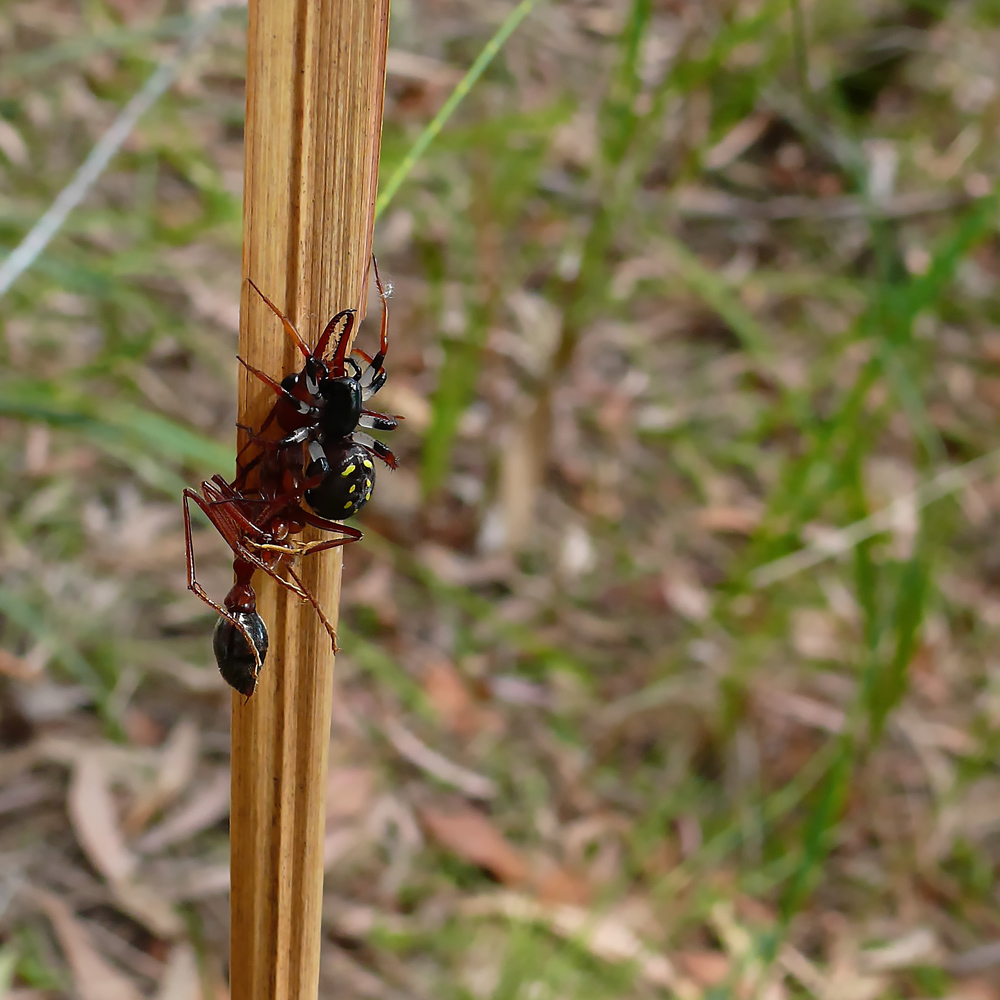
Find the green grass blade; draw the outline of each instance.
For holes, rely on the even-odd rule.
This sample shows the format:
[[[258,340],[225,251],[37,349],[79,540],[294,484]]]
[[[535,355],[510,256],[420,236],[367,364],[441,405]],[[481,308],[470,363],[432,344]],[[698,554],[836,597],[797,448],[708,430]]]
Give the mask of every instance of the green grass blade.
[[[167,418],[128,403],[75,393],[54,382],[21,380],[0,383],[0,415],[39,421],[81,433],[102,447],[115,447],[117,456],[124,449],[162,461],[192,465],[197,468],[212,469],[229,465],[233,460],[232,448],[209,439]]]
[[[377,197],[374,217],[379,217],[388,206],[414,167],[511,35],[536,5],[537,0],[522,0],[519,4],[510,12],[439,111],[421,133]]]

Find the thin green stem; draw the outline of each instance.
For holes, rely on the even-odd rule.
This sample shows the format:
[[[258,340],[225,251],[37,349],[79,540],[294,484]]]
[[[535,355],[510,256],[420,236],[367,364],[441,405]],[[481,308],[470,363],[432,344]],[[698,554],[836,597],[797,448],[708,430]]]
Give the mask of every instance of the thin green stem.
[[[409,151],[389,179],[376,200],[375,215],[377,219],[389,204],[431,143],[498,53],[509,37],[536,5],[537,0],[521,0],[502,23],[439,111],[423,130]]]

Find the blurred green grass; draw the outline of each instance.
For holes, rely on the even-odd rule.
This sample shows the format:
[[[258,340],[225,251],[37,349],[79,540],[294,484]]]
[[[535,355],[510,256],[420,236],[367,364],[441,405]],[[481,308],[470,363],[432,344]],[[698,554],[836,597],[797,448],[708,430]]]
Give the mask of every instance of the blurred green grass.
[[[426,402],[424,431],[402,433],[403,470],[381,484],[363,553],[349,553],[343,683],[496,779],[503,791],[491,816],[524,849],[560,854],[573,823],[606,821],[617,864],[591,879],[596,911],[643,906],[642,937],[664,954],[723,956],[727,973],[715,983],[682,969],[704,997],[820,995],[787,965],[788,948],[832,978],[839,941],[872,948],[926,925],[952,954],[994,938],[996,842],[953,819],[976,782],[995,781],[993,486],[980,484],[980,502],[944,499],[832,562],[761,591],[751,571],[881,507],[937,472],[993,449],[997,411],[997,77],[986,56],[1000,29],[994,4],[803,4],[800,36],[789,3],[540,6],[489,67],[383,212],[375,243],[396,282],[390,379]],[[183,82],[153,110],[91,197],[0,305],[5,336],[0,397],[0,459],[5,483],[0,595],[4,647],[26,655],[41,644],[55,673],[81,685],[118,735],[125,672],[165,655],[208,666],[208,619],[183,592],[179,527],[158,514],[183,483],[230,465],[235,307],[238,302],[242,25],[229,17]],[[124,25],[114,4],[79,11],[77,36],[45,38],[12,7],[1,14],[0,130],[0,249],[12,248],[49,203],[110,117],[151,72],[160,43],[185,30],[185,16]],[[368,940],[393,975],[435,996],[512,998],[657,996],[641,962],[613,964],[540,922],[497,919],[486,929],[452,915]],[[441,724],[416,651],[430,647],[455,664],[487,701],[493,676],[513,676],[545,695],[528,708],[492,699],[505,733],[461,740]],[[386,909],[432,912],[434,901],[488,892],[483,871],[427,845]],[[381,176],[390,178],[443,98],[433,78],[391,78]],[[463,10],[446,38],[434,38],[412,4],[400,13],[391,44],[464,69],[498,26]],[[891,970],[871,997],[961,996],[962,982],[936,953]],[[379,565],[392,567],[391,594],[350,603],[351,582]],[[764,124],[727,160],[717,151],[756,115]],[[907,209],[906,196],[944,193],[946,208]],[[142,667],[138,701],[164,681]],[[409,779],[391,757],[381,765],[398,788]],[[17,969],[26,983],[42,982],[26,956]],[[203,559],[225,580],[222,549]],[[738,934],[718,908],[736,907]]]

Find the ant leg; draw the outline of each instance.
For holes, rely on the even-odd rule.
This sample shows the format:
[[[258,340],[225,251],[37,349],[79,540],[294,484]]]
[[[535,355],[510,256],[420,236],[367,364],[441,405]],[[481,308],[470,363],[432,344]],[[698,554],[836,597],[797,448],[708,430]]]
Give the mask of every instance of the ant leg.
[[[308,359],[310,355],[309,349],[290,320],[268,299],[251,278],[247,278],[248,282],[274,314],[279,318],[285,330],[294,341],[304,357]]]
[[[243,454],[253,441],[249,441],[236,457],[237,475],[234,481],[234,485],[238,484],[240,489],[244,487],[249,474],[263,460],[263,455],[259,454],[253,457],[248,463],[244,464],[241,461]]]
[[[352,437],[359,443],[378,458],[391,469],[397,469],[397,461],[391,450],[386,445],[367,434],[362,432],[354,432]]]
[[[299,585],[306,596],[307,600],[312,606],[331,639],[334,655],[340,651],[337,640],[337,633],[335,628],[327,617],[319,603],[290,566],[285,568],[290,577]],[[319,551],[317,548],[311,551]]]
[[[302,516],[306,523],[322,530],[342,532],[346,537],[332,540],[328,542],[314,543],[325,547],[336,547],[358,541],[363,538],[363,533],[358,529],[340,522],[330,520],[303,509]],[[310,548],[308,554],[322,550]]]
[[[183,502],[186,558],[188,582],[187,588],[240,631],[249,649],[254,651],[255,666],[258,674],[262,667],[262,661],[255,642],[246,626],[229,611],[212,600],[196,578],[196,572],[191,518],[189,501],[193,500],[203,511],[228,544],[232,547],[232,539],[224,529],[203,505],[203,498],[192,489],[186,487],[183,492]]]
[[[277,583],[301,599],[306,599],[307,595],[279,575],[274,566],[265,561],[259,554],[260,550],[275,552],[282,556],[294,557],[299,551],[289,545],[269,544],[264,540],[271,537],[244,514],[239,505],[248,501],[237,495],[221,476],[215,476],[216,486],[209,483],[203,483],[204,498],[190,490],[192,500],[196,502],[233,550],[235,556],[241,558],[274,579]],[[253,535],[263,540],[248,545],[246,535]],[[226,516],[221,513],[224,507],[227,512]]]

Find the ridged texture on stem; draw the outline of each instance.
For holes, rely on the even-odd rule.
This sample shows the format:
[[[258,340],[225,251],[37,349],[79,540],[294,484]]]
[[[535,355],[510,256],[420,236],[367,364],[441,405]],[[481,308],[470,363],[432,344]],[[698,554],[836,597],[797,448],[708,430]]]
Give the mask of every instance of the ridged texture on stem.
[[[250,0],[249,17],[243,271],[296,323],[305,340],[313,343],[330,315],[348,306],[362,307],[369,262],[381,127],[389,0]],[[313,611],[257,574],[258,607],[270,631],[270,650],[255,694],[247,704],[234,695],[232,731],[231,906],[231,993],[233,1000],[314,1000],[318,990],[325,790],[333,663],[330,641]],[[279,378],[302,363],[274,318],[244,283],[239,351],[249,363]],[[300,575],[335,622],[339,600],[341,558],[339,550],[304,559]],[[244,376],[240,396],[240,423],[258,427],[275,397],[259,383]]]

